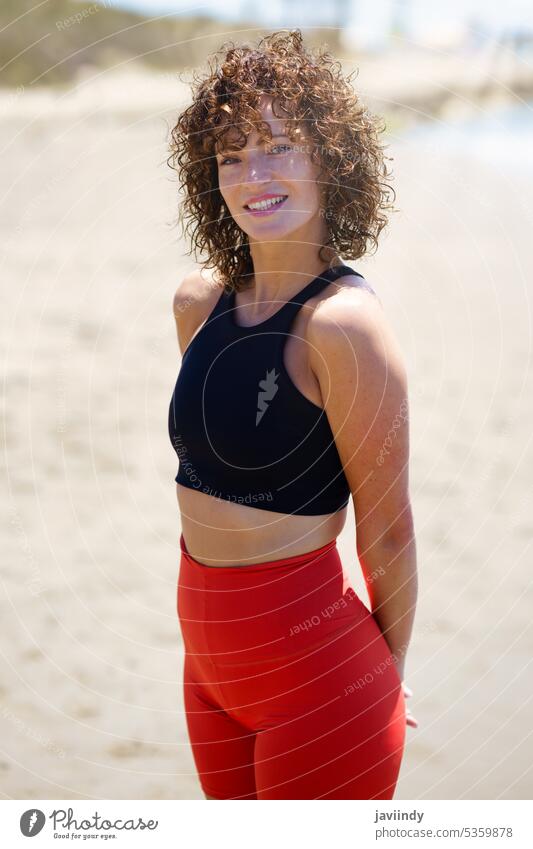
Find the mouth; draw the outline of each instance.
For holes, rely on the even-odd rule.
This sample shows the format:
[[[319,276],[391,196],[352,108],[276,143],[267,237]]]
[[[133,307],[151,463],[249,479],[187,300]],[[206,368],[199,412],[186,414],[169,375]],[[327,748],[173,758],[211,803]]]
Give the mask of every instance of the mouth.
[[[260,216],[271,215],[278,209],[283,206],[288,197],[287,195],[279,195],[274,198],[270,198],[264,201],[250,205],[246,204],[244,205],[244,209],[251,214],[255,216]]]

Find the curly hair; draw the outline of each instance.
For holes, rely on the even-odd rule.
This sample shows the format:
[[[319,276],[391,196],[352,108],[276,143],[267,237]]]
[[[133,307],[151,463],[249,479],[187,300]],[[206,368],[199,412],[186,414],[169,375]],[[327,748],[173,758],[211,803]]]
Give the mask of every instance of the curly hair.
[[[257,45],[226,43],[219,50],[224,60],[217,63],[218,53],[211,57],[208,76],[198,79],[193,75],[193,101],[180,115],[172,130],[167,164],[177,172],[184,197],[181,215],[184,235],[190,238],[194,248],[208,257],[205,265],[216,269],[227,292],[247,288],[247,280],[253,273],[253,264],[247,235],[233,219],[219,189],[216,153],[221,148],[235,150],[246,144],[248,132],[255,126],[261,139],[271,139],[270,127],[263,119],[257,104],[262,93],[271,96],[274,116],[285,118],[287,134],[293,142],[298,140],[299,124],[303,121],[311,140],[310,160],[321,169],[317,181],[321,188],[324,215],[329,234],[318,255],[322,259],[323,248],[330,248],[348,259],[357,259],[367,252],[369,243],[374,252],[379,234],[387,223],[386,210],[393,207],[395,192],[385,181],[390,177],[378,136],[385,128],[377,117],[370,114],[350,84],[354,71],[344,78],[340,63],[323,49],[313,53],[304,47],[301,30],[273,32],[259,40]],[[229,130],[237,131],[239,141],[226,144],[225,137]],[[274,111],[279,103],[283,116]]]

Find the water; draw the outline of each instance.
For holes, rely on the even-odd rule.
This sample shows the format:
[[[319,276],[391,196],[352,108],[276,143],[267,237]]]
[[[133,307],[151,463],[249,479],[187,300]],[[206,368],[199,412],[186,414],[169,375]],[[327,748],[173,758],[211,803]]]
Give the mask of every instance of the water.
[[[434,148],[437,144],[446,153],[456,151],[469,154],[486,162],[515,170],[533,172],[533,100],[488,109],[461,120],[445,122],[439,119],[427,124],[415,125],[402,134],[402,140],[416,143]]]

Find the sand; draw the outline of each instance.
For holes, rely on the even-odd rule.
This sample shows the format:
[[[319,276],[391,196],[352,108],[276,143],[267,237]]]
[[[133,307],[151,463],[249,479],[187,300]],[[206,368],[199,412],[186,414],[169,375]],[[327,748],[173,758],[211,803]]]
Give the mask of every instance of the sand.
[[[4,750],[0,765],[5,798],[77,799],[94,798],[202,799],[186,734],[181,689],[183,651],[175,607],[180,528],[174,484],[176,458],[166,432],[167,410],[180,361],[171,309],[175,286],[194,261],[172,224],[177,208],[176,186],[165,163],[167,130],[181,101],[173,78],[129,74],[69,93],[4,92],[0,98],[3,202],[0,208],[2,241],[1,338],[4,394],[2,624],[4,633],[0,718]],[[514,161],[508,169],[472,152],[395,133],[390,139],[400,211],[392,218],[376,256],[352,263],[376,288],[404,351],[409,370],[411,411],[411,492],[417,532],[420,589],[416,624],[406,666],[406,681],[415,693],[408,703],[420,726],[409,729],[396,799],[531,798],[533,637],[531,621],[532,456],[531,437],[531,174]],[[352,514],[338,542],[358,593],[367,600],[356,556],[354,518]]]

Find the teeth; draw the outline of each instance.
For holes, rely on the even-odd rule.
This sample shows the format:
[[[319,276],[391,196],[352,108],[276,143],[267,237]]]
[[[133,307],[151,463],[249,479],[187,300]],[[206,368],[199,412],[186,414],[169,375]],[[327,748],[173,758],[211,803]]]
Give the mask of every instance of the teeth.
[[[269,207],[279,203],[286,198],[283,196],[279,196],[277,197],[255,203],[248,204],[248,208],[260,210],[269,208]]]

